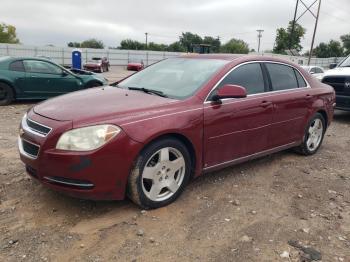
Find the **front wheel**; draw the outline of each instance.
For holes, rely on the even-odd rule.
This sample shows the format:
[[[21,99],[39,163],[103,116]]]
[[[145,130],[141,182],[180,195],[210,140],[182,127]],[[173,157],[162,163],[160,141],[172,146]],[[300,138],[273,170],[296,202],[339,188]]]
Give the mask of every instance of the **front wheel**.
[[[0,106],[2,106],[10,104],[14,99],[14,93],[12,88],[8,85],[4,83],[0,83]]]
[[[154,142],[143,150],[137,159],[132,169],[128,182],[128,195],[134,203],[138,204],[140,207],[148,209],[151,208],[158,208],[169,204],[175,200],[182,192],[189,179],[191,170],[191,162],[189,153],[185,145],[181,142],[175,139],[167,138]]]
[[[302,144],[297,148],[296,149],[297,152],[302,154],[305,155],[311,155],[316,153],[321,145],[323,140],[326,129],[326,125],[324,117],[319,113],[316,113],[311,119],[308,124],[304,135]]]

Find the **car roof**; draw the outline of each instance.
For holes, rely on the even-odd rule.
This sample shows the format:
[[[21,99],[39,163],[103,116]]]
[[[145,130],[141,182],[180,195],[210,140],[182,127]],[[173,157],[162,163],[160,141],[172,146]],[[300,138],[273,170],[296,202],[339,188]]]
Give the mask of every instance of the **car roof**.
[[[190,58],[207,59],[218,59],[232,61],[238,58],[243,57],[248,55],[242,54],[196,54],[190,53],[192,54],[186,54],[179,56],[182,58]]]

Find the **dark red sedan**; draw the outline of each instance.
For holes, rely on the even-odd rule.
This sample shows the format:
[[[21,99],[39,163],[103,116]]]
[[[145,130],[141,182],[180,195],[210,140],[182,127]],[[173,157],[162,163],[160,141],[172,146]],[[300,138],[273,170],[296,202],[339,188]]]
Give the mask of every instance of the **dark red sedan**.
[[[35,106],[23,117],[18,143],[21,158],[29,175],[51,188],[74,196],[91,199],[123,199],[126,195],[143,208],[156,208],[169,204],[181,194],[189,180],[207,172],[290,148],[306,155],[314,154],[320,147],[325,133],[333,118],[335,99],[333,88],[318,81],[296,65],[279,59],[259,56],[196,55],[168,59],[153,65],[119,82],[117,86],[96,88],[76,92],[49,100]]]

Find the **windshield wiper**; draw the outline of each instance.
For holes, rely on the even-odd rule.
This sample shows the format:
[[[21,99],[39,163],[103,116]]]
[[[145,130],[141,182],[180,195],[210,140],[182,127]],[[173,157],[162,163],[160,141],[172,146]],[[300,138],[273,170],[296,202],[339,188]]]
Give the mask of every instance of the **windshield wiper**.
[[[166,95],[161,91],[151,89],[136,87],[128,87],[129,91],[130,90],[142,91],[149,94],[153,94],[163,97],[169,97]]]

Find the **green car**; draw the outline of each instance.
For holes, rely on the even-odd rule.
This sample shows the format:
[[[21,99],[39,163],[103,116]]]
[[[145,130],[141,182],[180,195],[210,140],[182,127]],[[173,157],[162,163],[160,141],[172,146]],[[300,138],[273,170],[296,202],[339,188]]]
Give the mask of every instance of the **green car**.
[[[46,59],[36,58],[0,57],[0,105],[6,105],[15,100],[36,99],[44,99],[71,92],[97,86],[107,85],[108,81],[101,75],[81,70],[68,70],[61,66],[53,62]]]

